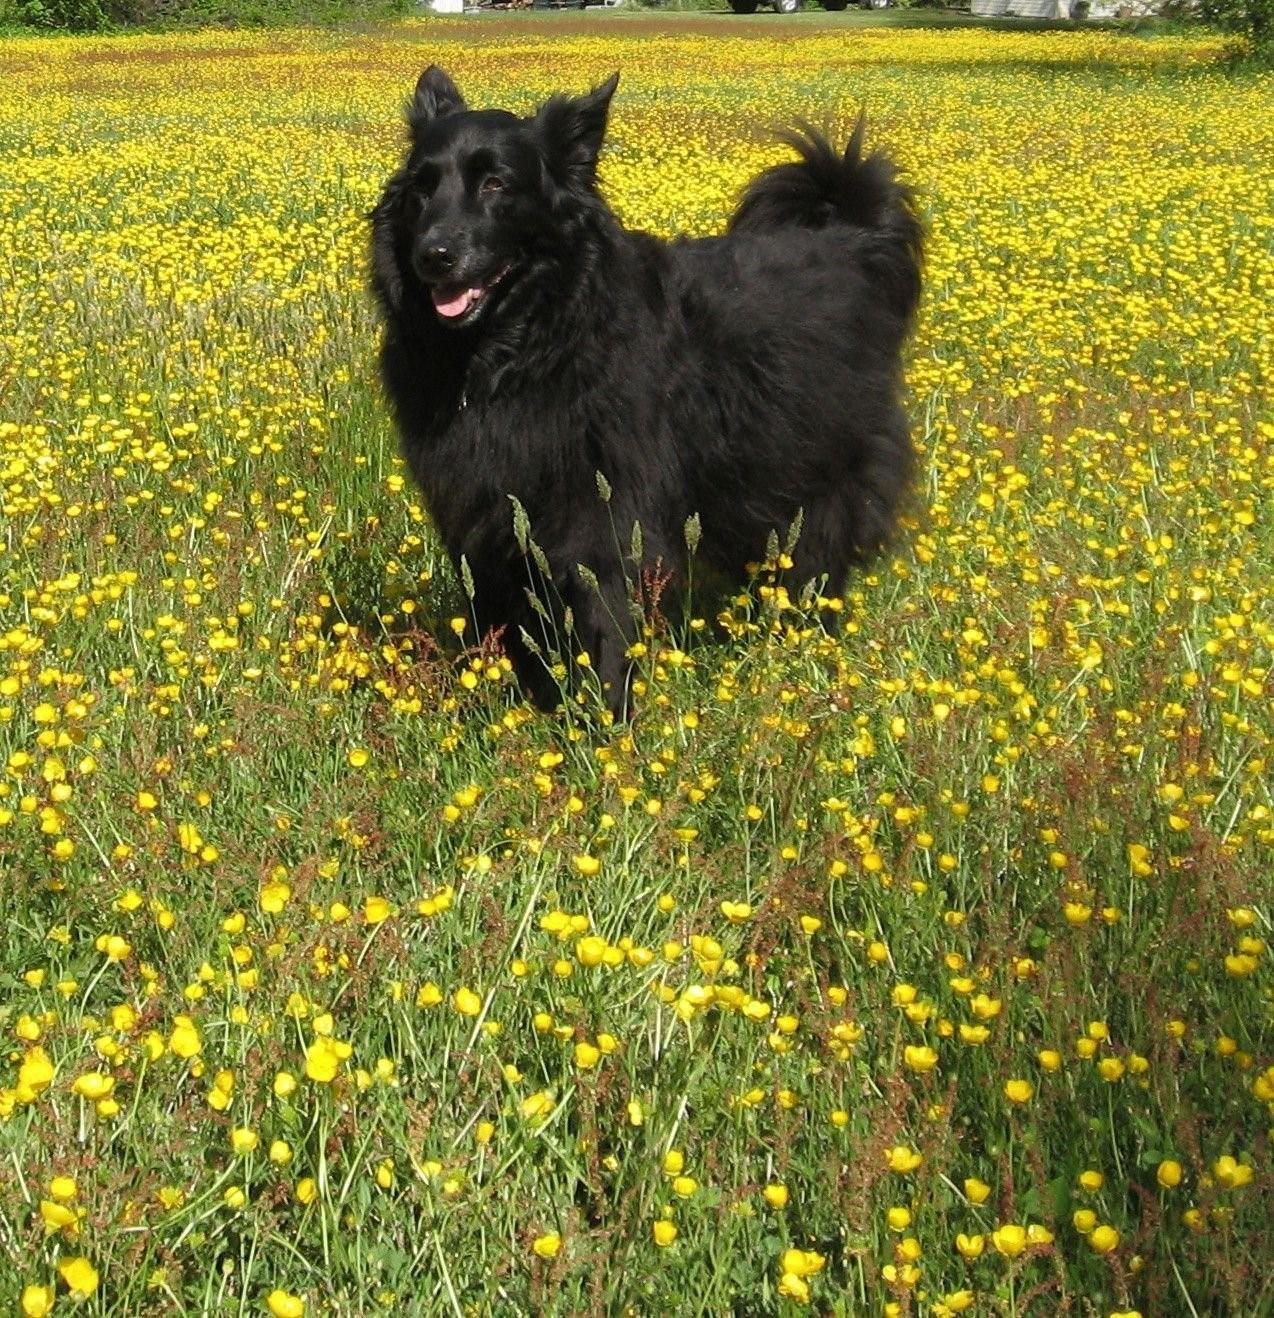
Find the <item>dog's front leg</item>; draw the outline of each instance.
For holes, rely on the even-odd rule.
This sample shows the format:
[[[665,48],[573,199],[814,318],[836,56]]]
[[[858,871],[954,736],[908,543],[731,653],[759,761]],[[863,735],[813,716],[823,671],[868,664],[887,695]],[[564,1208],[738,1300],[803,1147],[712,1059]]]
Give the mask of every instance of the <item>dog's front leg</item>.
[[[472,573],[474,590],[473,607],[480,642],[495,637],[512,664],[525,694],[543,711],[550,712],[562,704],[562,692],[541,655],[534,652],[523,638],[523,631],[534,637],[539,627],[539,619],[526,602],[524,589],[518,585],[515,573],[488,567]]]
[[[600,683],[602,699],[617,722],[628,718],[630,664],[627,652],[637,637],[637,627],[633,615],[633,606],[627,582],[621,570],[614,570],[601,575],[577,568],[573,605],[576,635]]]

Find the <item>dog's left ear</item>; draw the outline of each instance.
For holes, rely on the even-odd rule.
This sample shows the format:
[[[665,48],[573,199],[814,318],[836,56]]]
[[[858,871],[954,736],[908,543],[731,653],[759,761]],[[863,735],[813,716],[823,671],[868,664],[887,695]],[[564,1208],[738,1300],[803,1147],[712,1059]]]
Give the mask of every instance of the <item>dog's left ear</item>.
[[[466,109],[464,98],[450,77],[438,65],[431,65],[420,76],[412,98],[407,106],[406,116],[413,135],[418,135],[423,128],[434,119]]]
[[[595,180],[596,166],[606,129],[609,104],[619,82],[617,71],[602,84],[577,99],[556,95],[538,110],[534,121],[550,171],[563,181],[590,188]]]

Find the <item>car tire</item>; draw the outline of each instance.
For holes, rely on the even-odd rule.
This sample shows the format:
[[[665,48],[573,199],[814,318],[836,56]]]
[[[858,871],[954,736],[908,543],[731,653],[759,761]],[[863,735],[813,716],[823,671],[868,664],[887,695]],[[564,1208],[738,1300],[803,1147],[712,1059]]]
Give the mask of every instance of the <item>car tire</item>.
[[[785,14],[796,13],[801,8],[801,0],[774,0],[776,13]]]

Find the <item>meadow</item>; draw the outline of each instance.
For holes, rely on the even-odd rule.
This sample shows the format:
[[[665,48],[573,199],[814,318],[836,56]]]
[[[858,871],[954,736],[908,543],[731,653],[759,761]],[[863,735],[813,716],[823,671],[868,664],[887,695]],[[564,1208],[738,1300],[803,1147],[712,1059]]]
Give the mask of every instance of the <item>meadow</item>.
[[[0,53],[0,1306],[24,1314],[720,1313],[1189,1315],[1270,1313],[1271,978],[1271,421],[1261,394],[1269,375],[1274,79],[1226,73],[1219,39],[845,28],[826,20],[500,18],[336,31],[2,41]],[[923,478],[901,542],[849,585],[825,627],[775,570],[723,612],[646,636],[636,722],[612,728],[587,699],[555,719],[526,709],[498,652],[482,644],[401,462],[376,378],[364,217],[402,149],[401,105],[422,66],[437,59],[474,102],[522,110],[621,70],[602,182],[625,221],[661,232],[717,230],[747,176],[785,153],[771,129],[801,115],[845,135],[860,106],[919,191],[930,232],[926,295],[907,371]]]

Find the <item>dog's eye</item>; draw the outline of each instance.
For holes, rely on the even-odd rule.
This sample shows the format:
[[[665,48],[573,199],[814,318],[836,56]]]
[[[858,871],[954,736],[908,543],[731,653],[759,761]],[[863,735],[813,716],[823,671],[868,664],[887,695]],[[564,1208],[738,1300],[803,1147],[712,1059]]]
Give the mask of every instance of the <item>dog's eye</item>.
[[[429,165],[423,165],[415,174],[412,180],[412,187],[418,198],[425,200],[429,199],[436,189],[439,181],[439,173],[437,169]]]
[[[500,178],[493,176],[489,176],[483,180],[479,190],[485,194],[499,193],[505,190],[505,186],[503,182]]]

